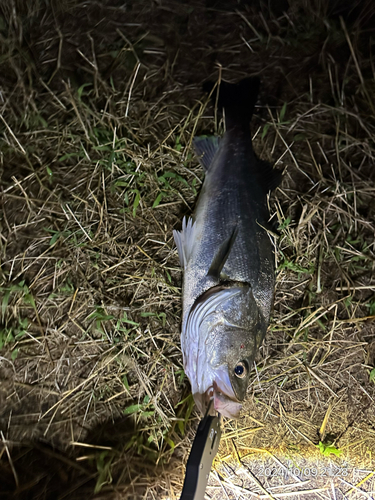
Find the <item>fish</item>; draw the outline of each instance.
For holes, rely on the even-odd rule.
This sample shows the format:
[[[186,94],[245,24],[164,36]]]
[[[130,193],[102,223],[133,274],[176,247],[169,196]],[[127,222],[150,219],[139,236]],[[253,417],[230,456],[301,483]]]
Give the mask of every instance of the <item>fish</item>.
[[[236,84],[221,82],[217,102],[225,117],[225,132],[223,137],[195,137],[193,141],[194,149],[206,173],[193,215],[182,219],[182,230],[174,230],[173,234],[183,272],[182,295],[181,345],[184,370],[190,382],[194,400],[201,413],[205,414],[210,402],[211,414],[217,412],[228,418],[238,418],[248,388],[250,373],[256,355],[267,331],[273,306],[275,282],[275,258],[267,196],[280,182],[282,174],[268,163],[259,159],[253,151],[250,123],[258,96],[260,82],[258,77],[249,77]]]

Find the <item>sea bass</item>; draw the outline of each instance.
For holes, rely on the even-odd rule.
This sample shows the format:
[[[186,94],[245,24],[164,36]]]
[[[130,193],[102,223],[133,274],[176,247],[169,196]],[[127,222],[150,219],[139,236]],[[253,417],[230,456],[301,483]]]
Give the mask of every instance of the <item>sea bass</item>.
[[[253,150],[249,124],[257,98],[259,87],[259,79],[249,77],[237,84],[221,83],[217,107],[224,109],[226,130],[223,137],[194,138],[194,148],[205,170],[205,177],[195,210],[191,218],[183,219],[181,231],[173,231],[183,273],[183,311],[181,335],[184,369],[190,381],[195,402],[203,414],[210,400],[214,399],[213,409],[229,418],[237,418],[247,391],[250,372],[256,354],[265,336],[273,303],[275,276],[273,245],[269,232],[269,212],[267,206],[267,193],[280,183],[281,174],[265,162],[258,159]]]

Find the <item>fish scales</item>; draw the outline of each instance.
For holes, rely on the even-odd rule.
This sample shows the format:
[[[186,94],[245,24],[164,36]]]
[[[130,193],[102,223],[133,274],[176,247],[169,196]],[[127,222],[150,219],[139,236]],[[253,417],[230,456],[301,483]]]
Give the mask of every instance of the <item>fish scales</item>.
[[[267,231],[269,216],[267,204],[267,193],[279,180],[280,174],[258,159],[253,152],[249,124],[257,95],[257,80],[247,79],[236,86],[224,84],[224,97],[219,94],[219,102],[225,109],[227,130],[220,142],[215,141],[215,147],[209,138],[195,140],[196,151],[203,154],[202,162],[206,170],[205,178],[193,216],[188,221],[184,220],[182,232],[173,231],[184,271],[183,282],[183,311],[181,339],[185,371],[191,383],[195,401],[203,413],[209,400],[214,397],[214,408],[226,416],[236,418],[246,393],[250,369],[257,351],[265,335],[272,308],[275,282],[273,244]]]
[[[231,230],[237,225],[238,234],[222,272],[232,280],[247,282],[252,285],[255,298],[259,300],[265,316],[269,318],[273,293],[264,294],[264,278],[269,275],[272,280],[268,289],[272,289],[274,278],[274,257],[269,235],[264,229],[268,222],[269,217],[266,202],[266,198],[252,171],[256,162],[256,158],[244,137],[240,137],[230,130],[221,144],[215,160],[205,178],[205,190],[208,194],[200,196],[193,218],[200,224],[205,235],[205,240],[198,240],[194,254],[185,271],[184,285],[186,289],[186,299],[184,310],[184,317],[190,304],[210,286],[205,275],[217,248],[229,235]],[[202,262],[202,280],[196,280],[196,261]]]

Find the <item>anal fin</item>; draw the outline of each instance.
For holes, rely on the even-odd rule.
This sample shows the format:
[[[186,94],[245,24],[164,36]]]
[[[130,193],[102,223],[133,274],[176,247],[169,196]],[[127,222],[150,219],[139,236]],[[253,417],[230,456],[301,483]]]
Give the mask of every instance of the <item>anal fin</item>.
[[[216,136],[198,136],[193,138],[193,142],[194,150],[201,164],[207,173],[212,163],[217,151],[219,147],[220,138]]]

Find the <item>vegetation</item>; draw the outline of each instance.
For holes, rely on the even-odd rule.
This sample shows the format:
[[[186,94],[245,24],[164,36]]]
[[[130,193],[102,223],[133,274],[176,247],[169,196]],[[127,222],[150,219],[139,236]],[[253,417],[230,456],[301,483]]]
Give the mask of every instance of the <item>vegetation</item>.
[[[194,135],[223,133],[222,119],[201,88],[205,81],[233,81],[259,73],[263,87],[252,125],[256,153],[285,171],[282,183],[269,200],[276,236],[277,281],[274,313],[270,329],[258,357],[241,420],[224,422],[223,436],[208,490],[210,498],[242,498],[325,497],[372,498],[374,488],[375,308],[374,248],[375,220],[375,99],[374,72],[372,63],[374,8],[371,2],[295,1],[246,2],[213,0],[191,2],[163,1],[0,0],[0,165],[1,169],[0,294],[0,497],[23,499],[125,499],[179,498],[185,465],[199,419],[183,369],[179,340],[181,312],[181,271],[171,232],[193,208],[204,174],[190,148]],[[328,465],[350,472],[348,476],[316,474],[305,484],[306,470],[327,470]]]

